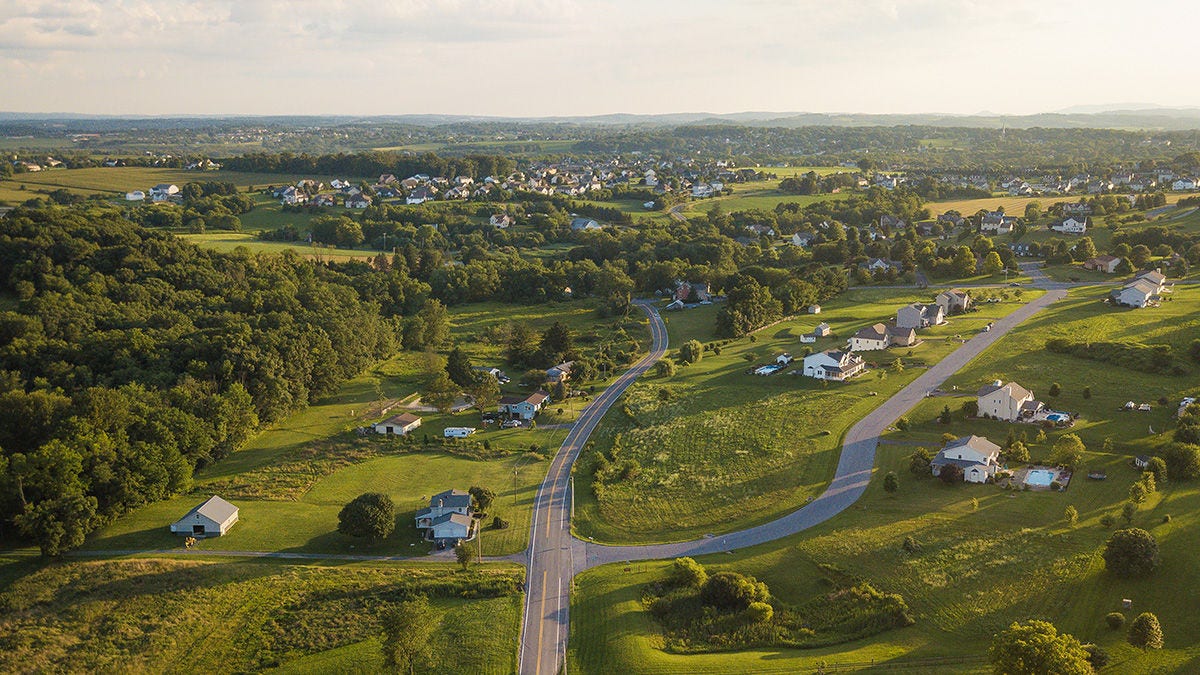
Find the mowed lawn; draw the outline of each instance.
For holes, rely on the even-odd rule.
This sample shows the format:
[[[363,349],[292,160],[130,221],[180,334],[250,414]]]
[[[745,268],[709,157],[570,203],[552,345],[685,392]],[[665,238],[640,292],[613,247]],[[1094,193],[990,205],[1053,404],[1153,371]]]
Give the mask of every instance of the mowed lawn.
[[[762,378],[746,371],[787,351],[798,358],[806,347],[798,338],[822,321],[829,323],[836,337],[820,339],[812,349],[840,348],[858,328],[889,319],[902,304],[929,299],[931,295],[891,289],[851,290],[828,304],[820,315],[805,315],[756,332],[754,340],[713,341],[712,328],[717,306],[666,314],[673,355],[684,340],[694,338],[721,346],[720,356],[709,350],[698,364],[679,368],[676,375],[666,378],[648,375],[631,387],[593,434],[594,445],[577,463],[576,515],[573,523],[577,535],[611,543],[639,543],[691,539],[710,533],[733,531],[769,520],[797,508],[824,490],[836,465],[843,433],[856,421],[962,343],[955,336],[970,337],[990,321],[1019,307],[1017,300],[981,305],[982,309],[920,334],[924,341],[915,347],[863,353],[872,369],[847,384],[825,383],[785,372],[802,367],[799,361],[780,373]],[[614,468],[597,489],[594,471],[607,460]],[[899,358],[906,364],[901,372],[892,365]]]
[[[404,600],[418,594],[429,594],[437,628],[430,642],[432,661],[418,672],[514,673],[522,597],[517,588],[523,572],[513,565],[486,565],[465,573],[444,566],[344,564],[334,566],[259,560],[211,560],[154,558],[62,562],[36,569],[1,590],[0,669],[6,672],[255,672],[279,667],[288,672],[320,673],[381,672],[382,615]]]
[[[1091,449],[1100,449],[1105,438],[1111,438],[1119,454],[1134,455],[1149,451],[1167,441],[1174,427],[1173,418],[1181,397],[1200,394],[1200,365],[1190,361],[1187,351],[1193,339],[1200,337],[1200,287],[1180,284],[1161,307],[1141,309],[1116,308],[1101,302],[1113,287],[1101,286],[1070,289],[1068,297],[1028,320],[949,379],[943,389],[958,388],[958,395],[926,399],[909,414],[915,426],[907,433],[895,434],[898,439],[935,445],[943,432],[984,434],[1003,444],[1010,429],[1032,440],[1038,431],[1034,426],[982,420],[964,420],[960,411],[963,401],[972,400],[978,388],[994,380],[1014,381],[1033,391],[1036,397],[1057,410],[1080,413],[1073,429]],[[1045,351],[1046,340],[1053,338],[1099,341],[1122,341],[1171,345],[1175,358],[1191,369],[1188,374],[1177,376],[1148,373],[1132,368]],[[935,418],[945,405],[956,413],[949,429],[935,422]],[[1057,433],[1051,431],[1045,445],[1030,448],[1034,458],[1046,454]],[[1122,409],[1129,400],[1153,406],[1149,413]],[[1048,394],[1051,384],[1058,382],[1063,392],[1055,398]]]
[[[1114,659],[1107,673],[1193,673],[1200,667],[1200,622],[1196,622],[1194,589],[1200,585],[1200,568],[1194,564],[1195,542],[1200,535],[1200,491],[1195,484],[1171,484],[1144,503],[1132,523],[1153,532],[1161,544],[1163,565],[1152,579],[1119,580],[1106,572],[1100,554],[1110,531],[1099,525],[1101,515],[1118,512],[1136,473],[1123,456],[1088,453],[1087,464],[1108,470],[1108,481],[1075,480],[1066,492],[1008,493],[994,486],[947,486],[933,479],[916,479],[907,470],[909,446],[881,446],[874,478],[865,495],[850,509],[806,532],[755,548],[700,559],[712,572],[726,569],[751,574],[765,581],[777,597],[793,605],[811,596],[822,574],[812,569],[818,564],[832,565],[885,591],[900,593],[913,612],[917,624],[835,647],[810,650],[767,649],[703,655],[679,655],[664,653],[659,630],[639,600],[643,585],[662,579],[667,561],[596,567],[577,578],[572,610],[571,670],[588,673],[645,673],[812,672],[821,664],[844,665],[836,672],[905,666],[938,673],[987,672],[986,651],[992,635],[1014,621],[1043,618],[1082,640],[1102,645]],[[1154,611],[1162,622],[1167,648],[1144,653],[1125,644],[1125,631],[1112,631],[1104,624],[1105,613],[1120,610],[1124,597],[1134,601],[1128,619],[1143,611]],[[896,495],[884,493],[881,477],[892,470],[901,478]],[[1070,527],[1062,514],[1069,504],[1079,509],[1080,523]],[[909,536],[920,547],[910,554],[902,546]]]
[[[981,209],[995,210],[1002,206],[1007,214],[1023,217],[1027,205],[1032,202],[1038,202],[1044,211],[1055,202],[1078,202],[1081,195],[1040,196],[1034,197],[1014,197],[1005,195],[984,198],[928,202],[924,205],[935,217],[954,209],[964,216],[972,216]],[[1166,197],[1167,204],[1173,204],[1189,194],[1185,193],[1173,193],[1167,192]]]
[[[327,183],[332,177],[311,176],[223,171],[186,171],[181,169],[146,167],[95,167],[75,169],[57,169],[17,175],[0,183],[0,188],[23,184],[30,190],[37,188],[57,189],[64,188],[82,193],[110,193],[123,196],[126,192],[137,190],[148,191],[154,184],[171,183],[181,186],[185,183],[206,181],[225,182],[233,183],[243,189],[251,186],[264,187],[270,185],[290,184],[302,178],[313,178]]]

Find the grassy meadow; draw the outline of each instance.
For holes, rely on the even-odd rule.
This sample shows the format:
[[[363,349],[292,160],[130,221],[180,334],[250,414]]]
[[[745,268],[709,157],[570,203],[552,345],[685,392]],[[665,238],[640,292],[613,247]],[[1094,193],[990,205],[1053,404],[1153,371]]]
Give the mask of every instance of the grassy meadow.
[[[681,368],[670,378],[647,376],[634,384],[593,435],[594,447],[577,464],[576,510],[573,525],[577,535],[611,543],[642,543],[691,539],[710,533],[732,531],[764,522],[797,508],[823,490],[836,467],[842,435],[856,420],[918,376],[923,366],[936,362],[959,345],[956,335],[969,336],[1020,305],[1016,300],[981,305],[981,311],[954,318],[949,324],[922,331],[920,345],[863,354],[872,369],[848,383],[825,383],[785,372],[802,367],[799,362],[772,376],[755,376],[747,371],[786,351],[800,358],[806,346],[798,338],[823,321],[830,324],[835,337],[819,339],[813,350],[841,347],[858,328],[894,317],[895,309],[908,302],[927,300],[933,295],[889,289],[855,289],[827,304],[820,315],[806,315],[757,331],[755,339],[715,340],[712,331],[716,305],[665,315],[672,349],[693,338],[721,346],[720,354],[707,350],[699,363]],[[614,470],[597,483],[595,471],[602,453]],[[906,364],[900,373],[891,365],[898,358]],[[1026,301],[1036,292],[1024,292]]]
[[[516,565],[486,565],[465,573],[442,566],[345,564],[297,564],[263,560],[214,561],[157,558],[61,562],[33,570],[1,591],[0,668],[6,672],[246,672],[273,669],[310,673],[378,672],[383,668],[380,617],[399,602],[420,593],[429,597],[440,624],[431,641],[432,660],[416,672],[514,673],[522,598],[518,588],[523,575]]]

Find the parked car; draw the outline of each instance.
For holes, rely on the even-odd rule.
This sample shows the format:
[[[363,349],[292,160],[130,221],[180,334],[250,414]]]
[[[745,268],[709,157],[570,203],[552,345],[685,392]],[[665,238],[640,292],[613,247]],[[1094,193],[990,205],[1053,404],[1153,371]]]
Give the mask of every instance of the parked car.
[[[522,426],[522,421],[514,419],[504,421],[501,425],[501,428],[505,429],[514,428]]]

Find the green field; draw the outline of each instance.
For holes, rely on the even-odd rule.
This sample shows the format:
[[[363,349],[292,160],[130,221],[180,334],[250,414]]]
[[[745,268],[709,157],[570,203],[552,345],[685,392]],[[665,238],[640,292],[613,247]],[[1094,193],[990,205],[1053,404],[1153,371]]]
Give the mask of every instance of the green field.
[[[294,182],[301,177],[288,174],[272,174],[223,171],[187,171],[179,169],[144,167],[97,167],[77,169],[58,169],[17,175],[6,181],[0,181],[0,189],[10,188],[23,184],[33,191],[35,187],[51,189],[65,188],[83,193],[109,193],[123,196],[125,192],[136,190],[147,191],[151,186],[161,183],[173,183],[179,185],[189,182],[204,181],[230,182],[242,188],[253,186],[262,187]],[[326,182],[333,177],[311,176]]]
[[[381,251],[366,249],[345,249],[321,245],[311,245],[304,242],[279,242],[258,240],[254,234],[247,232],[233,232],[214,231],[201,234],[180,233],[178,236],[199,246],[222,252],[231,252],[241,248],[253,253],[275,254],[290,250],[306,257],[343,262],[356,259],[364,260],[376,257]]]
[[[820,315],[808,315],[757,331],[755,343],[744,338],[724,343],[719,356],[707,351],[700,363],[682,368],[671,378],[648,377],[631,386],[622,402],[594,433],[595,450],[583,457],[578,465],[575,528],[578,535],[606,542],[648,542],[691,539],[709,533],[732,531],[763,522],[795,509],[824,489],[837,463],[841,436],[852,423],[920,374],[922,366],[936,362],[959,345],[955,335],[971,336],[988,322],[1019,307],[1016,301],[981,304],[981,311],[954,318],[951,323],[921,332],[921,345],[864,354],[867,360],[880,366],[844,385],[781,373],[763,378],[746,372],[753,366],[771,362],[782,351],[799,357],[807,346],[798,339],[821,321],[829,322],[836,337],[820,339],[812,349],[838,348],[858,328],[893,317],[897,307],[909,302],[927,300],[932,296],[888,289],[855,289],[827,304]],[[671,344],[676,347],[692,337],[711,343],[714,306],[666,315]],[[594,474],[600,452],[607,455],[614,475],[605,476],[598,494]],[[901,373],[889,367],[899,357],[907,364]],[[1026,301],[1036,292],[1024,292]],[[634,461],[636,472],[626,469]]]
[[[1161,542],[1164,564],[1153,579],[1121,581],[1106,573],[1099,553],[1109,532],[1098,524],[1100,515],[1118,510],[1136,473],[1121,456],[1087,455],[1088,464],[1109,469],[1108,482],[1074,482],[1066,493],[1006,493],[993,486],[947,486],[932,479],[914,480],[907,470],[908,446],[883,446],[877,460],[877,476],[893,469],[902,483],[895,496],[885,494],[877,478],[854,507],[810,531],[759,547],[700,559],[712,571],[730,569],[762,578],[783,601],[797,603],[812,595],[812,566],[830,564],[887,592],[901,593],[916,617],[916,625],[838,647],[809,650],[749,650],[723,654],[677,655],[664,652],[659,631],[640,602],[641,586],[662,578],[667,562],[612,565],[593,569],[578,577],[572,610],[571,665],[576,672],[596,673],[617,672],[640,673],[809,672],[822,664],[858,664],[836,670],[867,670],[873,664],[943,673],[990,672],[984,656],[992,635],[1013,621],[1042,617],[1085,642],[1096,642],[1109,651],[1114,663],[1107,672],[1194,672],[1200,661],[1200,624],[1194,621],[1194,601],[1186,590],[1200,585],[1200,569],[1192,564],[1194,542],[1200,534],[1200,494],[1195,485],[1172,485],[1150,497],[1132,523],[1152,531]],[[1142,611],[1155,611],[1164,625],[1166,650],[1144,653],[1125,644],[1123,631],[1108,630],[1103,615],[1120,609],[1122,597],[1134,600],[1128,618]],[[1070,528],[1062,518],[1067,504],[1080,510],[1080,524]],[[914,553],[905,552],[901,544],[911,535],[921,547]]]
[[[380,616],[414,594],[428,594],[440,625],[430,643],[433,660],[417,672],[511,673],[515,670],[522,595],[517,589],[523,573],[513,565],[489,565],[464,573],[446,566],[292,563],[265,560],[237,561],[176,560],[159,558],[57,563],[34,571],[1,590],[0,669],[11,672],[248,672],[281,667],[283,671],[312,673],[379,672],[382,668]],[[478,599],[462,599],[466,593],[479,593]]]

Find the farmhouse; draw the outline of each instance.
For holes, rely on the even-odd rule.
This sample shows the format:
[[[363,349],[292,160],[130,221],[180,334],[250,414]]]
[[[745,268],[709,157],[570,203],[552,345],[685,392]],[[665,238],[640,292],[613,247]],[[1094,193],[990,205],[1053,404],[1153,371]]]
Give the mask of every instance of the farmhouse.
[[[1103,255],[1089,259],[1083,263],[1083,269],[1098,271],[1108,274],[1112,274],[1116,272],[1122,261],[1122,258],[1109,255]]]
[[[962,471],[964,482],[985,483],[1001,467],[998,460],[1001,448],[984,437],[972,435],[951,441],[940,451],[931,462],[931,470],[934,476],[940,476],[943,469],[951,465],[959,467]]]
[[[524,397],[514,396],[505,396],[500,399],[498,405],[498,412],[514,418],[526,420],[534,419],[538,413],[549,399],[549,395],[541,390]]]
[[[1154,304],[1160,297],[1158,293],[1158,286],[1147,280],[1139,279],[1128,284],[1123,288],[1112,291],[1111,296],[1115,304],[1129,307],[1142,308]]]
[[[940,304],[927,304],[913,303],[898,309],[896,325],[903,328],[923,329],[944,323],[944,311]]]
[[[213,537],[225,535],[231,527],[238,522],[239,514],[239,508],[215,495],[193,508],[179,520],[170,525],[170,532],[177,534],[198,537]]]
[[[547,381],[553,384],[564,383],[569,380],[573,365],[573,361],[566,361],[546,370],[546,375]]]
[[[1157,269],[1155,270],[1148,270],[1139,272],[1134,276],[1135,281],[1145,281],[1155,285],[1157,294],[1168,293],[1172,291],[1173,286],[1161,272]]]
[[[803,375],[817,379],[826,380],[841,381],[851,378],[864,370],[865,364],[862,358],[848,351],[836,350],[828,350],[805,356],[803,363]]]
[[[810,314],[820,314],[822,310],[821,306],[818,304],[815,304],[808,306],[807,311]]]
[[[460,541],[473,539],[472,527],[474,523],[472,496],[468,493],[454,488],[434,495],[430,500],[430,506],[417,512],[415,518],[417,529],[424,530],[424,538],[429,541],[444,542],[454,546]]]
[[[943,315],[947,316],[964,312],[971,307],[971,299],[969,295],[966,291],[959,289],[953,289],[939,293],[935,299],[935,303],[941,308]]]
[[[387,435],[405,435],[420,427],[422,422],[420,417],[411,413],[403,413],[376,423],[373,427],[376,433]]]
[[[179,188],[173,184],[158,184],[151,188],[150,193],[150,197],[152,201],[157,202],[167,201],[171,196],[179,193]]]
[[[1084,234],[1088,227],[1090,219],[1086,216],[1080,217],[1069,216],[1061,221],[1050,226],[1050,229],[1065,234]]]
[[[979,416],[987,416],[1011,422],[1019,421],[1023,417],[1032,417],[1044,405],[1035,399],[1033,393],[1014,382],[1004,384],[998,380],[981,388],[977,394],[978,412]]]

